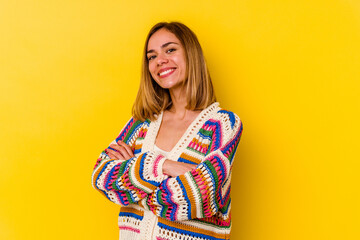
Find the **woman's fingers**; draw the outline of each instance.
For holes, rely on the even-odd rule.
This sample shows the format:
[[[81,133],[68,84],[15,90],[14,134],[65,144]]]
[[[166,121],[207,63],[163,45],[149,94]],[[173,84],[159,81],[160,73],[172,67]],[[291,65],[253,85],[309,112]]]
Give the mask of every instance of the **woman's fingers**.
[[[120,144],[118,145],[124,147],[130,157],[134,157],[134,154],[131,148],[129,147],[131,146],[129,146],[122,141],[119,141],[116,143]]]
[[[124,147],[121,147],[119,151],[125,159],[126,160],[130,159],[131,157],[128,153]]]
[[[117,151],[120,152],[121,148],[118,144],[110,144],[110,146],[108,147],[112,148],[112,149]]]
[[[120,144],[112,144],[108,147],[113,148],[111,149],[107,148],[112,151],[110,152],[115,155],[117,159],[123,160],[127,160],[133,157],[134,157],[134,155],[130,147],[126,144],[120,141],[117,142]],[[115,150],[112,150],[113,149]]]
[[[123,160],[125,159],[123,155],[120,152],[116,151],[113,150],[108,148],[106,151],[107,155],[111,158],[114,159]]]
[[[198,166],[194,164],[188,164],[189,168],[192,170],[196,168]],[[185,164],[187,164],[186,162]]]
[[[196,165],[185,163],[173,161],[166,159],[163,165],[163,173],[168,175],[172,177],[174,177],[185,174],[187,172],[192,170],[196,168]]]
[[[127,149],[127,148],[131,148],[130,147],[125,144],[123,144],[127,146],[128,147],[122,146],[124,145],[113,144],[115,149],[122,154],[123,157],[127,160],[131,158],[132,157],[129,153]],[[112,146],[111,144],[110,146]],[[131,153],[131,150],[130,151]]]

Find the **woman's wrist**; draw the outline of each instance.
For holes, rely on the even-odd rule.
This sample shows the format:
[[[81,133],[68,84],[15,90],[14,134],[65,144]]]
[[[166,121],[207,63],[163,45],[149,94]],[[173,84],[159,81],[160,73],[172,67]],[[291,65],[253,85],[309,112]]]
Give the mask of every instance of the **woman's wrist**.
[[[162,165],[162,171],[164,175],[169,175],[167,169],[168,171],[167,166],[168,168],[168,164],[167,164],[169,160],[167,159],[166,158]]]

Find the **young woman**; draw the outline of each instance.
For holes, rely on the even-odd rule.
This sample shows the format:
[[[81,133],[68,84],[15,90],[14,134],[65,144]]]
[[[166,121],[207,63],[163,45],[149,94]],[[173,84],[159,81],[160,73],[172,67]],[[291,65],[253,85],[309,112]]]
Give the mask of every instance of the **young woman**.
[[[113,202],[121,205],[118,222],[120,230],[120,239],[127,240],[169,240],[230,239],[231,217],[230,181],[233,158],[242,133],[242,123],[237,115],[221,108],[216,100],[213,88],[201,47],[195,34],[186,26],[177,22],[162,22],[157,24],[150,30],[145,43],[141,82],[137,97],[133,107],[133,116],[122,130],[117,138],[100,155],[92,175],[92,185]]]

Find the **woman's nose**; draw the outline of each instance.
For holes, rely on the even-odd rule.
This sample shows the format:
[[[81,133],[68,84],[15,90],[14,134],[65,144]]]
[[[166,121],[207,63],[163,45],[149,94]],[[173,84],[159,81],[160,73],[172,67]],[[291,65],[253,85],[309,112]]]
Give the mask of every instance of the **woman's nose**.
[[[157,62],[159,66],[160,65],[164,63],[167,63],[168,61],[168,59],[165,54],[159,54],[157,58]]]

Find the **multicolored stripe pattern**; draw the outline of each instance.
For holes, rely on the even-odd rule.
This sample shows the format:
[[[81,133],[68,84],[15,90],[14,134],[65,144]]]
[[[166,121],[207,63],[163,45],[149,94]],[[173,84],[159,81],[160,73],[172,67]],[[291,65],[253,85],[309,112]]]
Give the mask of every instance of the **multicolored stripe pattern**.
[[[131,231],[132,236],[137,233],[140,237],[142,232],[147,232],[142,213],[151,211],[156,218],[156,226],[151,239],[184,239],[178,236],[189,236],[185,239],[229,239],[231,224],[231,200],[230,196],[231,172],[234,156],[242,134],[243,126],[238,116],[232,112],[222,109],[218,107],[215,112],[206,114],[208,118],[198,131],[191,136],[189,144],[185,146],[177,161],[189,163],[198,165],[195,169],[175,178],[169,177],[162,173],[162,163],[166,160],[164,156],[155,151],[142,152],[142,146],[145,140],[155,142],[146,135],[151,122],[147,121],[143,122],[130,120],[113,143],[119,140],[124,141],[133,149],[136,156],[128,160],[118,160],[110,159],[105,150],[101,154],[96,164],[92,177],[93,186],[102,193],[110,200],[123,206],[118,219],[129,219],[118,223],[121,231]],[[127,226],[125,222],[134,222],[138,225]],[[177,238],[168,237],[175,234]]]

